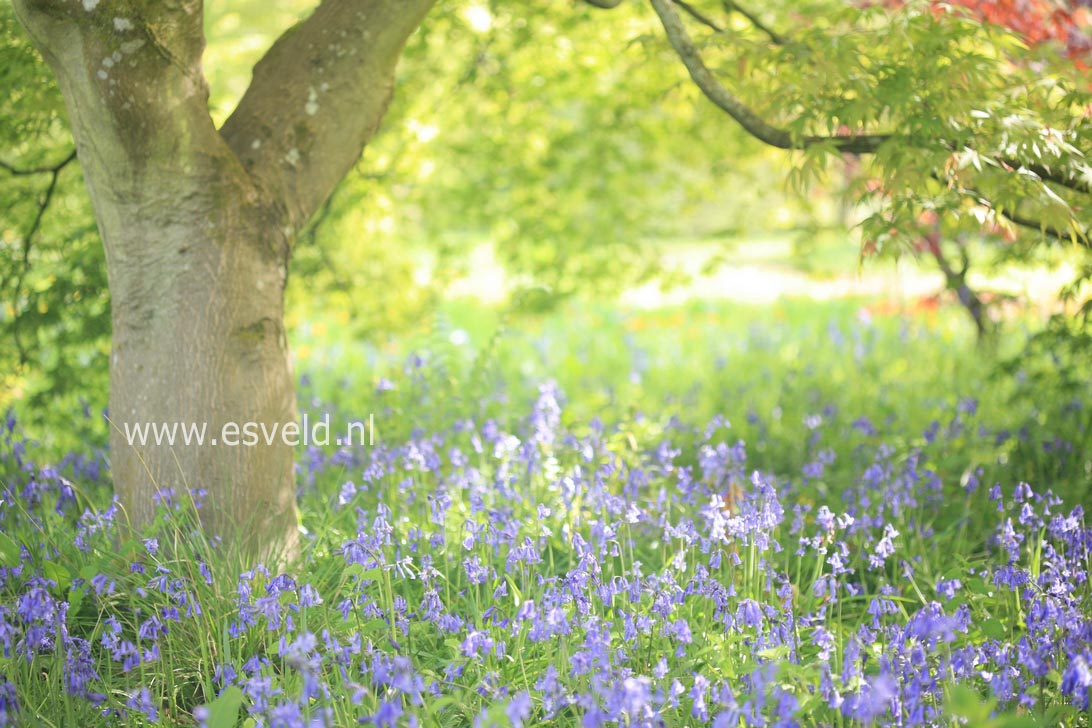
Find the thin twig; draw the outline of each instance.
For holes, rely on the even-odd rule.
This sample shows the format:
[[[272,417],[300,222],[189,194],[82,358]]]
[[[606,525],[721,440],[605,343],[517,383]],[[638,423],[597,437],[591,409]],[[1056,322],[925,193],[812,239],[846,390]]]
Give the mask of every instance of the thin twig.
[[[688,3],[683,0],[675,0],[675,4],[697,21],[710,28],[717,33],[723,32],[724,28],[720,27],[716,22]]]
[[[1051,225],[1047,225],[1039,221],[1010,212],[990,207],[994,212],[1015,225],[1028,229],[1037,231],[1062,243],[1070,242],[1075,239],[1078,244],[1086,248],[1090,247],[1088,231],[1071,236]]]
[[[741,6],[733,0],[723,0],[723,5],[726,11],[730,13],[735,12],[742,16],[747,20],[758,30],[767,36],[772,44],[780,46],[785,44],[785,37],[764,24],[756,15]]]
[[[24,285],[30,266],[30,257],[35,235],[39,232],[47,210],[53,198],[61,171],[77,157],[74,149],[66,158],[51,168],[44,169],[39,172],[23,171],[15,171],[8,165],[3,166],[14,174],[50,173],[50,180],[41,199],[35,216],[29,229],[23,237],[22,246],[21,267],[14,281],[13,297],[17,298]],[[25,365],[29,359],[29,353],[22,341],[20,327],[22,317],[17,312],[12,321],[12,334],[19,356],[20,366]]]
[[[977,203],[1002,218],[1017,226],[1037,231],[1060,242],[1071,241],[1073,237],[1053,226],[1033,218],[1021,215],[1014,211],[1006,211],[995,206],[987,196],[976,189],[959,184],[957,192],[968,197],[974,198]],[[1086,230],[1077,232],[1076,238],[1079,244],[1087,248],[1092,248],[1092,232]],[[931,178],[943,184],[949,184],[939,174],[933,173]]]
[[[1011,168],[1022,168],[1033,173],[1041,179],[1077,192],[1092,194],[1092,185],[1089,180],[1067,174],[1059,170],[1052,170],[1042,164],[1030,164],[1016,160],[1006,159],[998,159],[1002,163]]]
[[[49,174],[57,172],[76,158],[76,151],[74,148],[67,156],[55,165],[24,168],[19,168],[14,165],[0,159],[0,169],[4,169],[11,174],[17,176],[27,176],[39,174]]]

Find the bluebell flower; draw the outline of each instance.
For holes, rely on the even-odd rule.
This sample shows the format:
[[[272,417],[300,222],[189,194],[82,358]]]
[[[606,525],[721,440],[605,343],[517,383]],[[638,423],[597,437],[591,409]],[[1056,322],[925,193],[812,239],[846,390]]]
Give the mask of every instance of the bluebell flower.
[[[1072,699],[1074,704],[1081,710],[1089,711],[1092,689],[1092,653],[1086,651],[1070,655],[1069,660],[1062,675],[1061,690]]]
[[[147,720],[154,723],[158,720],[159,715],[157,707],[151,693],[147,687],[141,687],[138,691],[134,693],[127,699],[126,704],[129,708],[137,711],[144,715]]]

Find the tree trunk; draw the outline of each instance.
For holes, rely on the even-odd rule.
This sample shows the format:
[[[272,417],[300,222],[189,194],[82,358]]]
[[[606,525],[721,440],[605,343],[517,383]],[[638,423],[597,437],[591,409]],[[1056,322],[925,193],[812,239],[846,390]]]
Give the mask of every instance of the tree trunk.
[[[281,441],[253,446],[225,444],[221,435],[225,423],[261,423],[270,431],[295,420],[295,399],[283,319],[287,243],[267,210],[247,202],[227,171],[214,166],[186,181],[186,191],[171,187],[177,202],[164,206],[161,201],[102,202],[98,205],[112,296],[113,339],[110,382],[111,466],[119,497],[133,523],[146,523],[153,514],[157,492],[172,487],[181,498],[192,488],[208,491],[201,514],[210,533],[231,538],[251,553],[275,543],[291,548],[296,532],[293,450]],[[130,442],[126,428],[147,423],[204,425],[205,443],[188,445],[177,436],[173,445]],[[92,197],[117,199],[91,181]]]
[[[208,113],[208,88],[200,68],[204,42],[201,0],[146,2],[135,0],[15,0],[16,13],[57,75],[103,241],[112,302],[113,342],[111,357],[111,465],[120,503],[133,526],[150,521],[158,495],[171,488],[180,499],[196,489],[205,491],[202,517],[210,532],[256,556],[293,555],[297,541],[293,449],[282,440],[232,447],[223,441],[223,425],[255,423],[270,433],[295,420],[295,397],[283,321],[283,297],[292,238],[356,161],[386,112],[401,51],[435,0],[323,0],[311,16],[278,39],[255,68],[252,84],[223,129],[217,131]],[[205,444],[130,439],[127,426],[205,427]]]
[[[220,437],[225,423],[260,423],[270,430],[295,420],[295,397],[283,320],[283,301],[290,244],[275,208],[261,201],[243,168],[216,135],[203,144],[189,137],[186,149],[170,143],[149,146],[143,163],[119,175],[126,168],[81,148],[87,182],[104,244],[111,296],[113,332],[110,365],[111,466],[117,493],[131,523],[138,527],[150,521],[160,492],[172,488],[180,499],[191,490],[207,490],[201,514],[210,535],[219,536],[253,554],[282,547],[292,550],[297,532],[292,448],[279,440],[254,446],[228,446]],[[174,443],[129,440],[127,428],[179,423]],[[204,426],[205,444],[184,443],[181,427]]]
[[[158,4],[154,17],[141,17],[135,6],[115,7],[106,15],[83,11],[79,4],[23,1],[15,8],[58,76],[104,247],[111,295],[113,332],[110,370],[111,468],[117,494],[130,524],[137,529],[151,520],[160,493],[172,488],[180,501],[192,490],[207,491],[201,513],[209,534],[263,558],[283,549],[293,551],[297,536],[292,448],[282,442],[250,447],[213,444],[225,422],[254,422],[280,426],[295,419],[295,397],[283,322],[283,299],[290,242],[282,205],[263,194],[214,126],[207,111],[208,91],[201,74],[200,4]],[[125,427],[170,424],[206,426],[206,443],[129,442]]]

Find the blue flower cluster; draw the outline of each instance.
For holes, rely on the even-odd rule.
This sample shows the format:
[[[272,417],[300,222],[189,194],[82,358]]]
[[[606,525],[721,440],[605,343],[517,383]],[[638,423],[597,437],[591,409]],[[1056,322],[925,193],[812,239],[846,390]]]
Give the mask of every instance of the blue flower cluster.
[[[526,416],[512,425],[461,420],[451,427],[368,449],[308,452],[299,473],[308,535],[304,562],[288,574],[269,567],[234,568],[197,526],[201,492],[163,499],[158,520],[143,539],[118,543],[119,506],[94,500],[105,489],[103,456],[70,456],[53,468],[38,466],[9,418],[0,452],[3,483],[0,499],[0,724],[101,720],[134,725],[191,721],[199,725],[309,726],[530,725],[637,726],[949,725],[962,708],[952,700],[957,688],[973,691],[989,714],[1031,716],[1056,723],[1086,721],[1092,680],[1092,596],[1088,580],[1092,540],[1082,509],[1023,482],[982,485],[980,470],[953,478],[940,466],[953,452],[986,451],[1003,441],[965,402],[909,445],[887,446],[870,420],[817,415],[804,424],[811,459],[796,473],[763,472],[750,466],[750,451],[723,417],[708,423],[567,422],[561,391],[546,383]],[[385,380],[377,398],[400,385]]]

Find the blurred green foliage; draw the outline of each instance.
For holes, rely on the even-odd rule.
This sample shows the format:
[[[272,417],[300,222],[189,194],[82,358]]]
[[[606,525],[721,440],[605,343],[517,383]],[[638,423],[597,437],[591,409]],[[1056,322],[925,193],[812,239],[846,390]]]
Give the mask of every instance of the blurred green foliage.
[[[841,236],[849,249],[860,242],[846,230],[859,223],[861,254],[921,256],[921,237],[938,226],[941,250],[954,259],[970,252],[976,265],[996,261],[1057,262],[1060,249],[1077,248],[1074,305],[1079,307],[1092,266],[1087,252],[1088,196],[1004,167],[1004,158],[1029,159],[1069,178],[1092,180],[1085,154],[1092,144],[1086,112],[1092,102],[1086,76],[1051,46],[1026,48],[1015,34],[954,12],[936,13],[928,3],[864,7],[825,0],[755,7],[776,38],[712,1],[692,3],[718,30],[687,21],[707,63],[727,87],[771,122],[799,134],[836,134],[863,130],[890,132],[894,139],[871,158],[846,158],[827,144],[792,153],[764,148],[707,101],[689,80],[650,8],[632,2],[606,13],[580,3],[535,2],[516,4],[474,0],[440,4],[410,41],[400,68],[397,94],[379,134],[296,245],[289,287],[290,326],[325,318],[375,342],[427,320],[451,282],[468,274],[486,244],[509,274],[504,289],[489,298],[512,301],[518,310],[544,310],[577,294],[608,295],[652,278],[678,283],[677,271],[663,269],[657,241],[674,236],[722,238],[795,228],[796,255],[810,261],[821,237]],[[76,161],[51,172],[71,151],[60,94],[6,5],[0,8],[0,160],[26,175],[0,169],[0,331],[3,398],[28,397],[39,405],[79,391],[105,393],[109,326],[107,284],[100,245]],[[211,85],[210,111],[217,123],[227,117],[249,80],[249,70],[275,37],[310,10],[305,0],[236,0],[207,4],[205,69]],[[1034,220],[1072,240],[1064,247],[1040,230],[1017,235],[1002,214]]]
[[[515,297],[531,308],[546,306],[579,290],[609,293],[659,272],[649,240],[680,228],[679,222],[696,212],[699,230],[750,229],[762,223],[762,210],[776,208],[781,220],[795,218],[795,204],[777,186],[787,167],[770,166],[777,153],[745,154],[744,134],[720,123],[713,111],[694,104],[693,94],[672,92],[677,70],[636,32],[652,33],[651,18],[593,18],[587,9],[536,3],[520,8],[461,3],[438,7],[405,51],[395,99],[381,131],[296,246],[289,295],[290,317],[299,322],[324,314],[351,323],[359,336],[384,337],[419,322],[432,308],[447,283],[467,272],[469,252],[485,243],[496,245],[496,259],[519,277]],[[0,170],[0,228],[3,236],[1,336],[20,345],[0,349],[6,397],[30,397],[40,405],[79,390],[104,392],[110,316],[103,258],[77,162],[65,166],[29,246],[25,241],[50,183],[50,174],[13,175]],[[0,10],[3,62],[2,160],[24,171],[52,164],[72,151],[62,101],[49,72],[5,5]],[[211,86],[210,110],[217,123],[224,121],[249,82],[250,69],[274,38],[309,10],[311,2],[241,0],[207,5],[205,70]],[[717,194],[727,181],[743,182],[748,194]]]
[[[47,376],[32,384],[26,396],[39,406],[53,397],[52,384],[84,382],[105,390],[105,354],[108,349],[109,308],[104,257],[77,162],[66,163],[74,146],[66,124],[62,99],[48,70],[16,22],[7,3],[0,8],[0,153],[0,241],[0,400],[5,390],[24,387],[20,373],[28,367]],[[87,371],[103,373],[97,377],[84,378]]]

